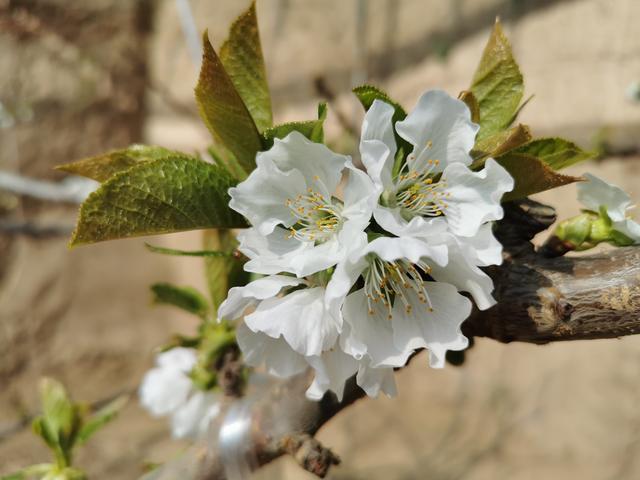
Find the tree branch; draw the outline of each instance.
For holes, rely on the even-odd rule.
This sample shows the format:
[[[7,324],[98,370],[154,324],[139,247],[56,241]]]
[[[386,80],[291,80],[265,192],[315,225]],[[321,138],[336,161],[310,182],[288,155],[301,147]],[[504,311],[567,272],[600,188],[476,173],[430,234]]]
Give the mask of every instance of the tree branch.
[[[487,337],[502,342],[518,341],[542,344],[554,341],[613,338],[640,333],[640,249],[632,247],[617,249],[591,256],[547,258],[535,252],[529,241],[535,234],[551,225],[555,220],[554,210],[531,200],[505,206],[505,219],[496,230],[496,235],[506,248],[504,265],[487,270],[495,282],[496,305],[487,311],[475,311],[463,325],[463,332],[470,337]],[[303,400],[307,382],[297,377],[271,393],[268,402],[281,402],[284,390],[287,397],[298,399],[299,403],[286,418],[286,425],[300,425],[300,428],[272,439],[259,427],[252,430],[252,458],[256,469],[291,450],[291,438],[306,441],[336,414],[365,395],[352,378],[347,383],[343,400],[339,402],[333,393],[329,393],[319,402]],[[312,463],[314,472],[325,472],[337,460],[316,442],[308,450],[313,457],[306,457],[300,448],[293,449],[296,459],[304,467]],[[220,480],[226,478],[221,460],[217,451],[211,450],[202,461],[197,480]]]

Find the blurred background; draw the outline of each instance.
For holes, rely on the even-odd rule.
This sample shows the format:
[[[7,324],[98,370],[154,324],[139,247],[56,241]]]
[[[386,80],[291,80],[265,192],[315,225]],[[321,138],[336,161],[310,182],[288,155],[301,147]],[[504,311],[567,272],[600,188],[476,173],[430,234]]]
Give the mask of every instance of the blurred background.
[[[170,309],[151,307],[148,286],[157,280],[205,287],[199,259],[159,257],[145,251],[142,238],[67,250],[66,243],[78,209],[74,201],[83,188],[52,169],[56,165],[138,142],[191,151],[206,148],[210,138],[197,113],[192,91],[198,74],[199,34],[207,27],[214,46],[222,43],[231,22],[248,4],[243,0],[0,0],[0,474],[48,459],[48,452],[26,426],[28,416],[37,410],[37,379],[46,374],[64,382],[77,400],[95,402],[135,388],[153,360],[152,349],[174,332],[191,332],[196,326],[192,319]],[[468,86],[496,15],[501,17],[525,79],[526,96],[535,95],[520,117],[537,136],[560,135],[603,152],[602,158],[571,168],[568,173],[590,171],[620,185],[640,202],[640,2],[635,0],[258,0],[258,15],[277,122],[314,118],[318,100],[330,99],[327,135],[332,147],[351,154],[362,112],[348,91],[356,84],[374,81],[409,110],[423,90],[441,87],[454,95]],[[399,398],[359,401],[320,431],[319,439],[342,456],[344,463],[329,474],[332,479],[640,479],[640,338],[533,346],[479,339],[462,367],[431,371],[422,355],[398,375]],[[136,478],[148,462],[165,461],[185,445],[170,439],[167,421],[151,419],[133,399],[119,417],[79,452],[77,462],[95,478]],[[574,185],[535,197],[556,206],[561,219],[579,212]],[[264,469],[258,478],[311,479],[285,457]],[[157,245],[199,249],[198,232],[153,238]],[[25,179],[50,181],[54,184],[25,183]]]

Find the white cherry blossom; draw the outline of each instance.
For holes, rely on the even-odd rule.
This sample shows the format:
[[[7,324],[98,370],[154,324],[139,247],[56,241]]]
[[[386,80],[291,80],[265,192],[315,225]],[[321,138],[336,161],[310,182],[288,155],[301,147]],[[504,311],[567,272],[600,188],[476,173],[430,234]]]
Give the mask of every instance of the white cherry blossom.
[[[139,393],[141,403],[154,417],[170,416],[172,433],[174,437],[196,439],[206,432],[210,422],[220,411],[219,397],[216,393],[199,390],[193,383],[189,375],[197,360],[195,350],[187,348],[178,347],[156,355],[156,367],[147,372],[140,386]]]
[[[312,142],[299,133],[294,131],[281,140],[276,139],[272,148],[257,155],[257,167],[246,180],[228,191],[231,197],[230,207],[242,214],[251,222],[252,228],[240,235],[240,250],[250,258],[245,267],[247,271],[265,274],[288,272],[303,277],[328,268],[336,264],[355,237],[361,236],[369,222],[377,197],[375,189],[366,173],[355,168],[348,157],[334,153],[324,145]],[[346,176],[345,193],[341,199],[337,198],[337,188],[344,172]]]
[[[360,148],[363,163],[377,188],[381,192],[379,204],[374,211],[374,217],[379,225],[395,236],[406,235],[407,230],[423,230],[433,227],[444,220],[449,230],[456,235],[473,237],[484,223],[502,218],[503,213],[500,201],[503,194],[513,188],[513,180],[506,170],[492,159],[487,159],[484,168],[478,172],[470,170],[472,159],[469,153],[474,144],[478,126],[471,121],[469,110],[465,104],[442,91],[428,91],[420,98],[416,107],[406,118],[394,125],[398,134],[414,147],[397,173],[393,171],[397,149],[394,137],[393,106],[379,100],[375,100],[364,119]]]
[[[636,244],[640,243],[640,225],[630,217],[629,212],[634,206],[629,195],[617,186],[610,184],[599,178],[589,173],[583,175],[587,178],[587,182],[578,183],[578,200],[588,209],[595,212],[599,212],[603,209],[612,222],[614,230],[623,234]]]

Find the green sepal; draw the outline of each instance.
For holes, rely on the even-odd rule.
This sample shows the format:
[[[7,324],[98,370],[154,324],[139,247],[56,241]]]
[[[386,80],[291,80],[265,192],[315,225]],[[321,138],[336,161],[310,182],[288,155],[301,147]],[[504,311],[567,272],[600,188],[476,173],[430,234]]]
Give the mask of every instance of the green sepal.
[[[247,226],[243,217],[228,207],[229,199],[227,190],[237,182],[221,167],[193,158],[168,158],[142,163],[115,175],[104,183],[85,200],[81,207],[76,228],[69,246],[74,246],[115,239],[207,228],[239,228]]]
[[[318,106],[318,120],[291,122],[277,125],[264,131],[263,134],[265,141],[266,150],[272,146],[275,138],[282,139],[293,131],[297,131],[313,142],[320,143],[324,143],[324,129],[323,125],[327,115],[327,106],[326,102],[321,102]]]

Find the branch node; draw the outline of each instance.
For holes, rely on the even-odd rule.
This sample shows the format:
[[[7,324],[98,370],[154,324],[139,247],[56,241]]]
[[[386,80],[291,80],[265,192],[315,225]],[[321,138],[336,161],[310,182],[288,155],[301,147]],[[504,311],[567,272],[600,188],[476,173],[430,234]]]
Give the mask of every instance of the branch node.
[[[310,435],[305,433],[297,433],[283,436],[278,443],[278,448],[281,452],[290,454],[301,467],[319,477],[324,478],[332,465],[338,465],[341,461],[339,457],[329,449],[325,447],[316,439]]]

